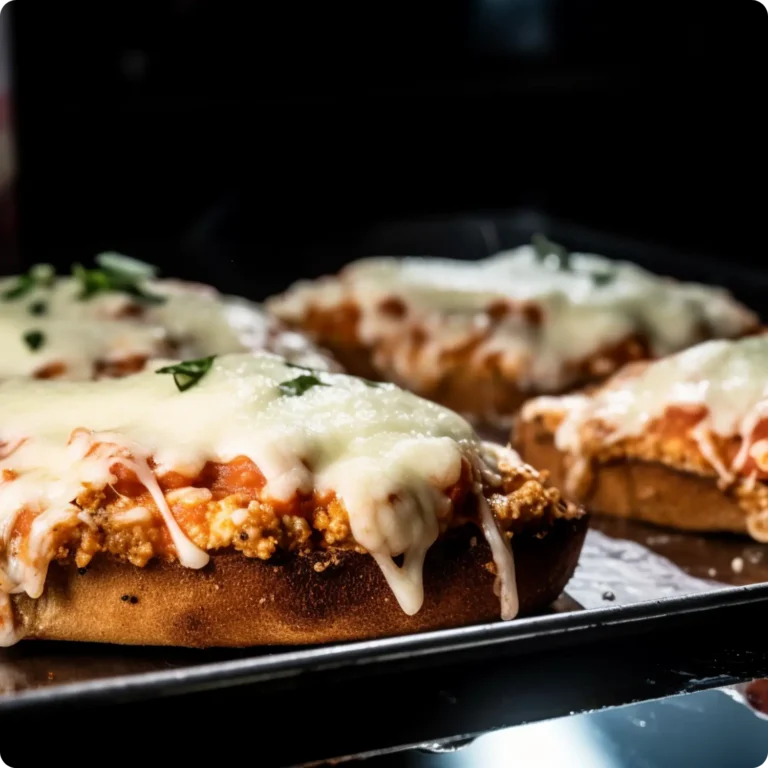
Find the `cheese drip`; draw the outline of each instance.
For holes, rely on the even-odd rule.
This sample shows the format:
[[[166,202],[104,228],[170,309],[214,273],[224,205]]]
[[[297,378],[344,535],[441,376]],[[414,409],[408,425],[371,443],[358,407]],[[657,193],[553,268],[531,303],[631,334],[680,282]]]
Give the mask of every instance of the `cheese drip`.
[[[0,384],[0,472],[7,470],[14,475],[0,485],[0,594],[26,592],[34,597],[42,593],[47,565],[54,553],[46,546],[55,527],[82,524],[81,512],[73,502],[84,489],[101,489],[116,480],[111,467],[120,462],[132,470],[151,495],[168,528],[182,565],[199,569],[208,559],[182,532],[157,485],[156,477],[171,471],[195,477],[209,461],[227,463],[239,456],[248,456],[265,476],[264,499],[287,501],[299,494],[334,492],[344,503],[355,540],[373,555],[405,613],[417,613],[423,601],[422,569],[426,553],[438,536],[440,515],[451,504],[446,494],[459,480],[465,461],[473,467],[483,527],[491,545],[501,584],[502,612],[506,619],[516,615],[513,555],[483,497],[481,479],[498,471],[498,454],[481,444],[469,424],[457,414],[390,385],[373,385],[350,376],[316,372],[320,383],[293,397],[282,392],[279,385],[302,373],[275,355],[261,354],[217,357],[210,371],[191,389],[179,393],[171,377],[149,370],[124,379],[87,382],[10,380]],[[13,547],[12,534],[15,517],[23,510],[37,511],[27,553]],[[392,559],[404,555],[402,568]]]
[[[283,355],[291,361],[317,368],[329,368],[329,360],[303,337],[283,329],[257,305],[236,297],[222,296],[214,288],[180,281],[148,279],[141,282],[145,292],[165,298],[161,304],[142,304],[126,294],[111,292],[80,300],[81,284],[73,278],[60,277],[49,287],[38,286],[17,299],[0,299],[0,343],[2,347],[0,378],[33,376],[52,366],[61,366],[56,378],[79,380],[93,378],[97,364],[118,364],[122,361],[178,356],[186,359],[253,350],[267,350]],[[14,287],[18,278],[0,278],[0,295]],[[33,347],[24,339],[29,332],[41,334],[41,345]]]
[[[702,406],[707,410],[703,420],[707,430],[724,437],[737,436],[748,437],[755,425],[755,418],[764,415],[768,399],[768,336],[755,336],[736,341],[721,340],[706,342],[660,361],[652,363],[635,373],[630,369],[590,396],[577,395],[563,398],[539,398],[524,406],[523,417],[529,419],[537,412],[562,403],[567,414],[556,435],[558,447],[567,450],[578,450],[581,425],[587,421],[602,421],[612,427],[610,440],[615,441],[630,436],[640,435],[651,422],[661,417],[669,406]]]
[[[310,306],[330,309],[351,301],[361,314],[357,329],[361,342],[372,347],[375,355],[389,355],[386,361],[396,375],[414,389],[436,385],[443,373],[442,356],[469,346],[473,349],[470,363],[481,365],[491,357],[523,390],[552,391],[564,388],[578,379],[578,364],[637,334],[647,337],[653,356],[669,355],[698,341],[703,329],[715,337],[734,337],[757,324],[757,318],[722,289],[661,278],[635,265],[590,254],[571,253],[568,268],[559,268],[538,256],[532,247],[525,246],[476,262],[430,258],[371,258],[352,263],[338,277],[297,283],[287,293],[269,301],[266,306],[283,320],[301,324]],[[425,340],[416,356],[404,340],[404,327],[420,329]],[[494,307],[509,308],[509,313],[491,323],[489,311]],[[392,300],[402,303],[402,312],[389,312]]]

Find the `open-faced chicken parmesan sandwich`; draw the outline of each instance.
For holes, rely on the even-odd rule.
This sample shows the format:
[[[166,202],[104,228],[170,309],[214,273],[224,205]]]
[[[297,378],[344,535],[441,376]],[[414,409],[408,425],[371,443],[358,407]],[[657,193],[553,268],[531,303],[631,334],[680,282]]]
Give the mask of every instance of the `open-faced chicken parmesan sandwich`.
[[[608,376],[628,361],[663,356],[710,338],[738,337],[757,328],[757,317],[721,289],[660,278],[635,265],[586,254],[571,253],[539,236],[531,244],[476,262],[418,258],[371,258],[350,264],[338,276],[300,282],[267,303],[267,308],[290,326],[304,331],[333,352],[350,373],[391,381],[482,422],[508,422],[524,400],[537,394],[559,393]]]
[[[516,616],[543,608],[558,596],[574,570],[587,524],[582,509],[566,502],[510,449],[480,442],[463,417],[391,385],[300,367],[268,352],[149,364],[145,370],[125,378],[82,381],[12,379],[0,384],[0,634],[6,646],[20,637],[184,646],[233,646],[316,642],[397,634]]]
[[[525,460],[550,471],[553,480],[562,484],[569,494],[597,512],[639,519],[687,530],[747,533],[759,541],[768,541],[768,335],[759,335],[736,341],[709,341],[658,362],[631,364],[600,387],[588,393],[535,399],[525,405],[515,431],[515,444]]]
[[[51,265],[36,265],[25,274],[0,279],[0,379],[12,377],[83,379],[126,375],[141,370],[149,359],[174,357],[191,358],[253,350],[265,350],[286,356],[290,360],[315,367],[334,367],[328,355],[323,354],[301,334],[288,330],[254,303],[220,294],[211,286],[157,278],[154,266],[112,252],[98,255],[94,269],[75,265],[69,277],[56,276]]]

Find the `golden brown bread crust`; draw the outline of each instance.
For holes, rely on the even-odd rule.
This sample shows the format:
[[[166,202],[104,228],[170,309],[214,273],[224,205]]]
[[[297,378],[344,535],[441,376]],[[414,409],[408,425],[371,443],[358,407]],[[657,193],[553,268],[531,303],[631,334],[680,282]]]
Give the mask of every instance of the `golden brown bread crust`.
[[[51,564],[44,594],[36,600],[21,594],[13,597],[15,615],[22,634],[31,639],[45,639],[196,647],[307,644],[398,635],[499,619],[499,599],[494,593],[491,553],[481,532],[471,524],[442,536],[428,552],[424,571],[425,601],[421,611],[409,617],[399,607],[376,563],[369,555],[351,552],[287,555],[280,564],[247,558],[235,553],[214,554],[205,570],[196,571],[154,560],[142,569],[100,554],[82,576],[74,565]],[[587,528],[587,517],[557,520],[543,538],[524,532],[512,538],[522,615],[542,610],[559,596],[575,568]]]
[[[588,480],[574,495],[591,512],[641,520],[659,525],[690,531],[747,533],[747,514],[736,499],[719,488],[716,476],[705,476],[675,469],[662,463],[617,458],[604,463],[595,463],[590,470]],[[556,448],[552,432],[546,429],[540,419],[525,421],[519,419],[515,425],[513,444],[525,461],[541,470],[546,470],[553,485],[565,489],[568,457]]]

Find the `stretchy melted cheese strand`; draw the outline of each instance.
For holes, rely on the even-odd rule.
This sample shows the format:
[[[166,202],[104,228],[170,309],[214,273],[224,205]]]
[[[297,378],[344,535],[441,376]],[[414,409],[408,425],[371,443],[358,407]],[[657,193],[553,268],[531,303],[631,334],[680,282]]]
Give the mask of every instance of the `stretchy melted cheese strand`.
[[[486,499],[480,494],[479,499],[482,528],[491,549],[497,570],[496,593],[500,596],[501,610],[501,619],[508,620],[515,618],[519,609],[519,603],[516,585],[514,561],[511,551],[500,530],[497,521],[494,517]]]
[[[499,578],[503,616],[511,619],[517,611],[512,553],[484,499],[481,480],[497,473],[499,456],[483,447],[464,418],[391,385],[371,386],[363,380],[335,374],[315,373],[323,382],[297,395],[285,395],[279,384],[295,378],[297,370],[272,354],[219,356],[195,386],[180,392],[170,376],[148,371],[123,379],[92,382],[5,382],[0,385],[0,443],[6,447],[0,465],[5,481],[0,484],[0,568],[8,591],[40,595],[53,549],[50,538],[56,528],[83,524],[75,501],[84,490],[101,490],[117,480],[111,469],[118,463],[130,468],[151,497],[168,530],[182,566],[202,568],[209,557],[182,532],[156,480],[169,471],[195,478],[209,461],[226,464],[243,455],[251,459],[264,476],[263,499],[285,501],[304,494],[334,492],[345,505],[354,539],[375,558],[405,613],[413,614],[423,603],[422,571],[425,555],[439,534],[439,521],[451,508],[447,493],[459,480],[465,463],[472,467],[482,526],[491,547]],[[20,510],[34,510],[34,545],[28,549],[11,547],[16,516]],[[403,554],[402,568],[392,560]]]

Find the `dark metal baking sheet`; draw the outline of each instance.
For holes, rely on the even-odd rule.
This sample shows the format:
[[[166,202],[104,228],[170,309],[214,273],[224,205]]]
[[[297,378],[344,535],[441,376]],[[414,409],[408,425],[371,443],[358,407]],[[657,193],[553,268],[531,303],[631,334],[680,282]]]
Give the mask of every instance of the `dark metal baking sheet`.
[[[611,605],[595,610],[567,610],[523,619],[399,637],[278,652],[226,654],[195,651],[183,655],[160,649],[126,649],[57,643],[26,643],[4,653],[3,668],[12,688],[16,677],[16,691],[0,698],[0,712],[42,705],[134,700],[161,695],[172,696],[214,687],[273,682],[353,666],[363,675],[368,667],[383,667],[435,657],[442,663],[449,662],[461,652],[476,651],[520,654],[541,649],[543,643],[552,648],[579,643],[614,632],[647,630],[667,622],[680,623],[723,608],[768,601],[768,583],[639,602],[631,605]]]
[[[169,709],[179,716],[200,711],[227,711],[229,729],[250,727],[242,706],[259,713],[261,728],[278,728],[286,708],[295,708],[297,697],[309,697],[328,712],[341,707],[354,727],[332,729],[308,722],[302,738],[283,743],[279,754],[261,754],[261,765],[286,765],[457,736],[544,718],[741,681],[768,674],[768,656],[761,633],[753,631],[768,607],[768,548],[737,537],[684,535],[632,522],[595,519],[583,565],[569,588],[576,599],[564,596],[547,616],[367,642],[288,650],[196,651],[127,648],[29,642],[0,653],[0,753],[9,765],[23,765],[8,758],[14,728],[44,716],[62,731],[85,716],[96,730],[119,718],[163,718]],[[361,253],[428,253],[476,258],[526,241],[534,231],[542,231],[568,246],[635,260],[658,271],[726,285],[759,311],[767,282],[762,276],[669,254],[665,251],[556,222],[529,211],[518,215],[394,225],[371,234]],[[188,754],[199,759],[210,747],[196,740]],[[179,758],[185,746],[176,741],[173,755]],[[354,701],[366,702],[357,713]]]
[[[423,636],[408,644],[404,639],[349,646],[347,659],[339,648],[320,649],[311,664],[304,652],[268,662],[245,658],[213,668],[160,673],[142,681],[126,680],[93,698],[81,689],[79,695],[28,702],[30,706],[0,711],[0,755],[14,768],[54,761],[75,732],[82,734],[90,754],[108,754],[119,744],[145,752],[142,735],[158,733],[149,750],[154,761],[206,761],[251,758],[261,766],[300,765],[317,760],[410,746],[534,721],[732,683],[768,674],[768,653],[760,627],[768,604],[768,589],[761,585],[592,612],[575,612],[555,617],[554,634],[540,634],[541,619]],[[30,727],[37,733],[44,722],[44,733],[30,752]]]

